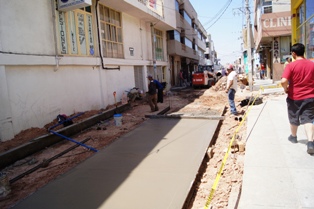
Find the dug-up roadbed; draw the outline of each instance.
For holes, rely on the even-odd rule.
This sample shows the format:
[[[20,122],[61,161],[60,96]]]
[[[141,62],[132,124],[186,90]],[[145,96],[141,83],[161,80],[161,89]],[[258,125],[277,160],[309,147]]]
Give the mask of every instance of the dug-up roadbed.
[[[90,138],[89,145],[100,151],[96,154],[80,147],[53,161],[48,166],[22,178],[11,185],[11,192],[0,203],[1,208],[9,208],[18,203],[17,208],[25,202],[32,201],[28,198],[19,204],[22,199],[39,189],[39,193],[30,196],[38,195],[47,188],[51,188],[55,185],[63,186],[62,179],[72,176],[68,181],[81,186],[81,189],[88,191],[99,186],[109,187],[103,198],[97,193],[93,197],[89,196],[99,208],[103,205],[115,203],[119,194],[125,197],[126,202],[132,202],[120,188],[127,188],[128,195],[133,188],[138,188],[143,194],[136,198],[138,204],[147,204],[145,199],[149,200],[153,197],[144,192],[148,184],[155,179],[154,173],[161,172],[160,177],[164,182],[169,178],[173,181],[184,178],[189,183],[181,187],[182,193],[176,193],[175,188],[170,190],[164,198],[169,201],[178,198],[185,208],[199,208],[204,206],[227,145],[233,132],[238,125],[234,118],[226,113],[221,121],[221,115],[227,102],[226,94],[218,88],[212,88],[208,90],[199,90],[185,89],[180,92],[173,92],[165,97],[165,101],[159,109],[165,109],[169,106],[173,118],[160,117],[156,119],[150,116],[149,107],[145,102],[134,104],[122,113],[123,117],[123,123],[122,127],[116,127],[112,124],[112,120],[105,120],[76,135],[73,139],[80,141]],[[224,177],[231,176],[232,180],[223,178],[219,183],[223,190],[217,191],[211,203],[225,209],[233,186],[241,184],[242,170],[241,160],[227,162],[224,172]],[[82,173],[97,172],[99,163],[111,166],[116,176],[108,176],[109,170],[105,167],[99,168],[106,175],[95,178],[85,176],[82,180],[78,176]],[[33,166],[26,164],[18,166],[9,166],[2,170],[8,173],[10,180],[18,174]],[[46,148],[45,153],[49,153],[48,158],[69,148],[72,144],[61,142],[52,147]],[[198,173],[212,138],[216,141],[215,145],[211,147],[211,157],[205,164],[204,173]],[[144,131],[146,137],[140,142],[142,135],[138,135],[133,143],[128,144],[130,136],[138,134]],[[123,161],[120,155],[130,160],[124,171],[117,162]],[[208,123],[217,122],[216,128],[220,119],[221,124],[215,134],[215,128],[205,129]],[[153,188],[158,192],[170,189],[156,183]],[[111,153],[104,150],[113,150],[115,146],[120,147],[119,151],[111,151],[115,156],[111,161],[107,155]],[[36,159],[38,163],[43,162],[40,153],[36,153],[30,159]],[[169,149],[175,145],[176,148],[182,146],[177,155]],[[244,152],[234,152],[231,159],[243,156]],[[189,131],[191,126],[196,130],[203,130],[201,137],[193,131]],[[92,166],[84,163],[95,158],[97,162]],[[249,94],[238,94],[237,103]],[[176,135],[176,126],[186,134]],[[147,184],[138,184],[137,181],[132,181],[133,176],[140,182],[144,180]],[[74,196],[77,201],[82,196],[76,191]],[[202,145],[198,149],[194,143],[199,140]],[[194,118],[208,115],[212,119]],[[190,146],[184,147],[182,141],[187,141]],[[244,137],[241,129],[237,138]],[[196,126],[190,125],[191,121],[197,121]],[[95,185],[91,187],[87,184],[90,180]],[[69,199],[70,193],[60,199]],[[157,132],[155,136],[149,133],[153,130]],[[172,168],[168,163],[177,163]],[[190,196],[189,201],[184,203],[186,197]],[[57,177],[56,180],[44,187],[49,182]],[[174,168],[181,170],[177,175]],[[195,147],[198,151],[190,153]],[[198,124],[202,120],[206,125]],[[163,123],[172,123],[164,127]],[[201,153],[202,157],[197,157],[197,153]],[[137,152],[131,152],[133,147]],[[149,130],[150,125],[155,128]],[[189,166],[196,166],[191,170]],[[195,182],[196,174],[199,178]],[[100,182],[107,182],[106,186]],[[48,192],[52,197],[57,191],[52,194]],[[82,164],[83,159],[88,159]],[[77,177],[80,181],[74,181]],[[187,162],[183,163],[182,158]],[[143,131],[141,127],[146,127]],[[169,159],[165,161],[160,159]],[[188,159],[183,156],[187,155]]]

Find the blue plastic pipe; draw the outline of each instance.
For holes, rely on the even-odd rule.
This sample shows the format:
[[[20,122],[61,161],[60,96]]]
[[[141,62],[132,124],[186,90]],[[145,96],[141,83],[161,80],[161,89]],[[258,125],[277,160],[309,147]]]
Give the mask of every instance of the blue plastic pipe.
[[[51,130],[52,129],[62,124],[66,121],[70,120],[79,116],[85,113],[80,113],[72,117],[68,118],[64,121],[60,123],[54,125],[48,128],[48,131],[56,135],[68,140],[86,148],[95,152],[97,152],[99,151],[92,147],[91,147],[79,142],[72,139],[61,134]]]
[[[82,115],[83,114],[85,113],[83,112],[84,113],[80,113],[78,114],[69,118],[68,118],[64,121],[60,123],[54,125],[48,128],[48,132],[49,131],[54,128],[62,124],[67,121],[71,120]]]
[[[79,142],[72,139],[56,132],[51,130],[49,130],[50,132],[56,135],[68,140],[77,144],[81,146],[86,147],[86,148],[95,152],[97,152],[99,151],[94,148]]]

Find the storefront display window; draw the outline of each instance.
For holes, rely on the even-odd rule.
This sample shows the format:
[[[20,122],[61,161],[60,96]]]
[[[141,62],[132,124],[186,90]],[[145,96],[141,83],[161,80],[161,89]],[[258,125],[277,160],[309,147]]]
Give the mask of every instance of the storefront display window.
[[[280,38],[280,56],[281,54],[280,59],[281,63],[284,63],[287,57],[291,57],[290,53],[291,49],[290,50],[291,42],[291,37],[289,36],[285,36]]]
[[[313,17],[307,21],[306,26],[306,55],[308,59],[314,59],[314,17]]]
[[[306,12],[305,16],[306,14],[306,19],[309,19],[313,14],[314,16],[314,1],[312,0],[306,0]]]
[[[305,34],[304,30],[305,30],[304,26],[300,27],[297,29],[297,39],[299,43],[304,43],[304,34]]]
[[[305,20],[304,5],[305,4],[301,4],[299,8],[298,9],[298,15],[299,20],[298,23],[299,21],[299,25],[303,25],[302,24]]]

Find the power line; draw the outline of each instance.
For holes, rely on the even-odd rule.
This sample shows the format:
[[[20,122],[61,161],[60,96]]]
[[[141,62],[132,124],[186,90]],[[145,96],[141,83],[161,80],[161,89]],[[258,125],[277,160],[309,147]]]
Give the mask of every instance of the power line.
[[[228,4],[224,10],[221,14],[216,20],[216,21],[207,28],[206,31],[216,23],[225,12],[227,10],[230,5],[232,1],[233,0],[230,0],[228,3]]]
[[[223,9],[229,6],[232,0],[229,0],[229,2],[227,0],[226,5],[225,3],[224,7],[221,8],[212,19],[204,24],[204,26],[210,23],[218,17],[219,15],[220,14],[225,10]],[[229,5],[227,4],[229,3]]]

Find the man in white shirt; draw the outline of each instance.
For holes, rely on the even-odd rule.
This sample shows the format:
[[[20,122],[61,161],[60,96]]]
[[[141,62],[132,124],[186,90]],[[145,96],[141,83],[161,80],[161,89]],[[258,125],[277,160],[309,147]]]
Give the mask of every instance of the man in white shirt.
[[[231,114],[236,115],[239,113],[237,112],[234,100],[236,91],[237,89],[237,73],[234,71],[233,66],[234,65],[230,65],[227,67],[227,71],[228,75],[227,80],[226,93],[228,93],[228,98]]]

